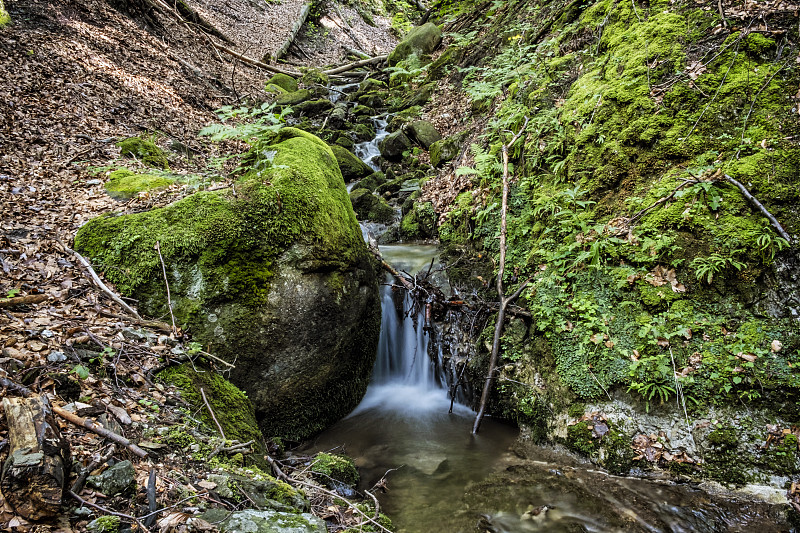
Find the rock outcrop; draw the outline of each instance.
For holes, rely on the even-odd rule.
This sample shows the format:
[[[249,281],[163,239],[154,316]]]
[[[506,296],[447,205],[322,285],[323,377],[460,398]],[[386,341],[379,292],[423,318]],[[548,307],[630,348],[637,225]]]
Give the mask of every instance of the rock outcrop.
[[[131,215],[98,217],[79,230],[74,243],[125,294],[138,299],[140,311],[152,316],[169,317],[162,265],[154,246],[159,243],[169,284],[175,318],[204,348],[236,364],[229,379],[247,392],[254,405],[260,428],[266,435],[302,439],[326,427],[352,409],[364,394],[375,355],[380,321],[378,279],[355,218],[341,174],[331,149],[317,137],[293,128],[283,128],[269,145],[258,147],[259,164],[233,190],[201,191],[166,207]]]

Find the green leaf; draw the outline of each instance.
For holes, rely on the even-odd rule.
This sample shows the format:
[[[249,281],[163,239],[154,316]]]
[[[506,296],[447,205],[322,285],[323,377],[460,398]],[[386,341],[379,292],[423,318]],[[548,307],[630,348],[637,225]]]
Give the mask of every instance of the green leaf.
[[[90,374],[89,370],[85,367],[81,365],[76,365],[73,370],[77,375],[80,379],[84,379],[88,378]]]
[[[15,288],[8,291],[7,296],[8,298],[12,298],[16,296],[20,291],[20,289],[19,288]]]

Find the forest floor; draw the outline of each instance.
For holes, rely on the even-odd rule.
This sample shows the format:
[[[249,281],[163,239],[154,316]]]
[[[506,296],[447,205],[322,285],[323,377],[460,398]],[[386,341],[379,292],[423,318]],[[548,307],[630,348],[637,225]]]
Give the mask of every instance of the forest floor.
[[[90,274],[69,247],[77,229],[91,218],[110,211],[134,212],[166,204],[190,193],[212,176],[208,164],[220,148],[197,138],[200,129],[216,120],[214,109],[257,101],[270,74],[217,51],[203,34],[143,2],[18,0],[6,5],[13,22],[0,30],[0,198],[0,376],[49,395],[55,406],[81,399],[77,414],[105,418],[108,426],[136,442],[147,425],[167,425],[180,422],[175,407],[182,404],[175,391],[156,382],[152,373],[169,353],[181,354],[188,339],[179,331],[145,329],[90,280]],[[387,53],[395,43],[386,20],[375,16],[376,27],[368,26],[352,8],[330,4],[327,15],[304,27],[286,62],[305,67],[344,63],[347,47],[371,53]],[[113,498],[85,489],[80,495],[87,503],[137,517],[146,512],[144,489],[151,468],[157,472],[158,507],[178,513],[177,495],[186,490],[208,494],[197,481],[204,479],[203,465],[183,465],[180,451],[149,449],[151,457],[143,462],[119,446],[112,457],[134,460],[139,493],[133,498]],[[103,187],[107,171],[120,166],[136,169],[140,162],[120,157],[119,139],[145,134],[169,151],[170,172],[195,178],[155,194],[143,194],[123,203],[109,198]],[[290,25],[276,17],[292,17],[304,0],[285,0],[273,10],[255,13],[249,23],[225,23],[223,19],[236,21],[241,12],[216,13],[215,21],[243,54],[260,59],[271,54],[289,35]],[[0,497],[0,531],[82,531],[91,517],[63,516],[53,523],[29,524]],[[106,452],[106,442],[98,435],[60,420],[61,429],[72,449],[73,461],[83,468]],[[0,463],[9,449],[6,416],[0,416]],[[186,469],[184,486],[161,476],[162,471]],[[263,31],[263,23],[272,23],[275,31]],[[246,2],[229,8],[247,11]],[[167,532],[182,521],[159,528]],[[15,395],[2,388],[2,397]]]

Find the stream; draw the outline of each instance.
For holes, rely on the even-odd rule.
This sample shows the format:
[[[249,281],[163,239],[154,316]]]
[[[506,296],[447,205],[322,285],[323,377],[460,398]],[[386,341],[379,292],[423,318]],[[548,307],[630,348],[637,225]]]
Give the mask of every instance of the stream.
[[[761,533],[798,531],[787,524],[782,507],[736,496],[721,489],[716,493],[688,484],[611,476],[561,450],[521,443],[518,429],[487,417],[478,436],[470,434],[475,412],[456,402],[451,415],[449,394],[436,370],[442,367],[429,357],[428,335],[424,330],[424,315],[412,316],[406,291],[394,294],[390,277],[382,288],[382,321],[378,352],[371,383],[362,402],[346,417],[301,448],[301,453],[329,452],[346,454],[353,458],[362,478],[358,490],[370,489],[385,477],[387,492],[376,491],[383,512],[392,519],[396,533],[547,532],[695,532],[704,533],[757,531]],[[438,251],[434,245],[397,244],[380,246],[384,259],[398,270],[413,274],[428,268]],[[378,138],[356,146],[356,154],[376,170],[377,143],[386,133],[386,117],[374,117]],[[373,225],[361,223],[365,238]]]

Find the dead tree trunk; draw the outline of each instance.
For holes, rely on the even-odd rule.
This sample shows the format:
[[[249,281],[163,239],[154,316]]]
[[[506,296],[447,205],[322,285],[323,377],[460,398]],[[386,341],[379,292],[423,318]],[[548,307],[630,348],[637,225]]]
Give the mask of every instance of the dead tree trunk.
[[[488,371],[481,397],[479,409],[474,422],[472,433],[477,434],[485,411],[492,385],[499,355],[500,341],[503,331],[506,308],[518,298],[530,280],[526,280],[511,296],[506,297],[503,279],[505,268],[508,196],[509,188],[509,158],[508,151],[521,135],[527,126],[528,119],[526,116],[524,126],[513,137],[509,143],[502,146],[503,168],[503,181],[501,212],[500,254],[499,265],[496,285],[500,304],[498,313]]]
[[[67,443],[62,439],[49,402],[45,394],[28,398],[3,398],[3,405],[9,429],[9,438],[10,444],[9,455],[2,469],[0,488],[6,500],[18,514],[27,519],[34,520],[59,515],[65,480],[68,474],[69,448]]]

